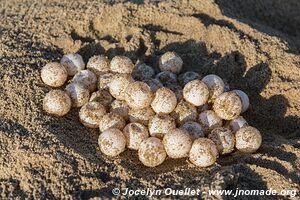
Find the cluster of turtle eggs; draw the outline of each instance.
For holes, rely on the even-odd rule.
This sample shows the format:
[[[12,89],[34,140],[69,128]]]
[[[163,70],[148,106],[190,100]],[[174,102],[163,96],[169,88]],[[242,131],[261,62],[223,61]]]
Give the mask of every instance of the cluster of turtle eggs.
[[[64,89],[54,89],[47,93],[43,101],[43,108],[47,113],[57,116],[63,116],[68,113],[71,107],[80,107],[79,116],[81,123],[88,128],[100,128],[100,135],[98,141],[101,152],[108,156],[117,156],[127,148],[137,150],[139,159],[145,166],[154,167],[163,163],[167,156],[174,159],[188,157],[191,162],[197,166],[206,167],[214,164],[220,155],[228,154],[236,150],[245,153],[253,153],[260,147],[262,140],[260,132],[255,128],[249,125],[240,114],[246,111],[249,106],[249,100],[247,94],[240,90],[230,90],[219,76],[211,74],[202,78],[198,73],[190,71],[179,74],[182,68],[183,61],[175,52],[167,52],[158,59],[161,72],[155,74],[153,68],[143,63],[134,65],[130,59],[124,56],[115,56],[110,61],[107,57],[100,55],[91,57],[86,66],[80,54],[72,54],[64,55],[60,62],[49,63],[42,68],[41,77],[44,83],[55,88],[61,87],[68,82]]]

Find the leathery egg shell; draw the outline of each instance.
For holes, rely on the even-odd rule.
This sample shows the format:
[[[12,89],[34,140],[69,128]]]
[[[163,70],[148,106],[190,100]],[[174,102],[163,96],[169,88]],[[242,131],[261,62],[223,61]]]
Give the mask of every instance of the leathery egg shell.
[[[114,76],[109,84],[109,91],[111,95],[115,98],[119,100],[125,100],[125,91],[127,87],[133,80],[131,76],[132,75],[124,74],[119,74]]]
[[[176,96],[174,92],[167,88],[163,87],[163,88],[158,89],[155,94],[154,98],[151,104],[152,109],[158,114],[168,114],[172,112],[175,108],[177,104],[177,100]]]
[[[203,105],[208,101],[209,95],[209,90],[207,86],[202,81],[198,80],[194,80],[189,82],[184,86],[183,91],[183,98],[188,102],[194,105],[195,106],[199,106]]]
[[[99,129],[101,133],[102,132],[108,129],[113,128],[119,129],[121,130],[125,127],[126,123],[122,116],[119,115],[115,113],[109,113],[105,115],[100,119],[99,125]]]
[[[50,92],[46,94],[43,100],[43,109],[48,113],[55,116],[62,116],[66,114],[70,111],[71,107],[71,100],[69,96],[65,91],[59,90],[51,90]]]
[[[84,105],[84,104],[88,102],[90,97],[89,90],[82,85],[77,83],[72,83],[68,85],[67,85],[65,89],[68,94],[70,97],[72,102],[72,106],[75,107],[80,107]]]
[[[153,94],[150,88],[146,83],[138,81],[137,81],[130,83],[127,87],[124,94],[126,103],[132,108],[135,109],[142,109],[147,107],[150,106],[151,103],[153,98]]]
[[[213,104],[213,109],[217,115],[221,118],[226,120],[230,120],[236,118],[241,114],[242,110],[242,103],[240,98],[235,92],[231,91],[232,92],[226,92],[218,96],[215,100]]]
[[[163,163],[166,157],[166,152],[162,143],[161,140],[155,137],[149,137],[141,143],[138,152],[139,160],[146,166],[151,167],[155,167]]]
[[[88,103],[82,106],[79,112],[79,116],[81,123],[85,126],[89,128],[98,128],[100,121],[101,118],[106,114],[106,110],[104,106],[101,103],[97,102],[88,102]]]
[[[233,133],[228,128],[220,127],[212,130],[208,137],[210,139],[215,143],[219,152],[219,154],[226,154],[231,153],[234,149],[235,143],[235,139]]]
[[[213,165],[216,161],[218,157],[218,151],[216,146],[214,142],[211,140],[207,138],[199,138],[195,140],[194,141],[191,148],[191,149],[189,153],[189,160],[195,165],[199,167],[207,167]]]
[[[83,70],[77,73],[76,73],[72,80],[73,83],[76,83],[81,84],[87,88],[90,92],[92,92],[96,89],[97,79],[96,75],[91,71],[89,70]]]
[[[138,150],[140,146],[140,145],[145,139],[149,137],[149,135],[147,127],[139,123],[128,123],[123,130],[123,134],[125,135],[126,139],[126,145],[129,149]]]
[[[112,156],[111,157],[119,155],[121,153],[125,150],[126,144],[126,139],[122,132],[120,130],[113,128],[112,129],[108,129],[100,134],[98,141],[98,143],[100,147],[101,152],[108,156]]]
[[[63,56],[60,62],[61,64],[65,66],[69,76],[73,76],[77,73],[85,68],[85,64],[80,54],[74,53],[76,54],[68,54]]]
[[[67,71],[65,67],[59,63],[55,62],[51,62],[53,63],[49,63],[44,66],[41,71],[41,78],[44,83],[52,87],[59,87],[63,85],[66,82],[68,75]]]
[[[180,158],[187,157],[191,148],[192,144],[192,140],[187,131],[186,131],[182,129],[173,129],[173,130],[169,132],[164,136],[163,141],[164,146],[167,154],[170,158]]]
[[[247,153],[254,153],[261,145],[262,141],[262,137],[259,131],[255,128],[251,126],[246,126],[241,128],[235,133],[236,141],[236,147],[240,152]]]
[[[155,115],[154,117],[150,119],[149,124],[148,126],[150,135],[156,137],[163,138],[164,135],[169,132],[176,128],[176,124],[174,119],[168,115],[164,115],[160,116],[161,115]]]

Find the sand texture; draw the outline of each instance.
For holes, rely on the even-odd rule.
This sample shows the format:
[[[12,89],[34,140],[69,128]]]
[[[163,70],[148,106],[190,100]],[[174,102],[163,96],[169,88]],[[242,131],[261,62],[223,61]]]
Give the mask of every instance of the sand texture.
[[[296,0],[286,1],[259,0],[173,1],[163,3],[136,1],[121,4],[109,2],[78,0],[73,1],[61,0],[42,1],[38,0],[0,0],[0,199],[86,199],[97,197],[112,197],[111,190],[116,187],[122,189],[164,188],[183,189],[187,187],[199,189],[203,192],[213,189],[299,189],[300,177],[300,50],[300,2]],[[175,160],[169,159],[157,168],[147,168],[138,161],[137,153],[133,151],[126,151],[116,158],[111,159],[102,155],[97,144],[99,131],[86,128],[79,123],[78,109],[74,109],[63,118],[50,117],[42,111],[42,99],[51,88],[44,85],[40,78],[40,70],[49,61],[58,61],[64,53],[79,52],[86,62],[93,55],[104,54],[111,58],[115,55],[127,55],[135,61],[139,60],[157,68],[159,56],[169,50],[178,52],[184,62],[184,70],[194,70],[204,75],[212,73],[217,74],[228,82],[232,89],[242,89],[250,95],[251,107],[244,115],[249,124],[258,128],[263,136],[263,144],[257,153],[250,155],[243,155],[236,153],[230,156],[222,156],[214,166],[206,169],[197,168],[185,159]],[[249,196],[245,199],[290,199],[284,196],[268,197],[253,197]],[[202,198],[216,199],[221,197],[203,194]]]

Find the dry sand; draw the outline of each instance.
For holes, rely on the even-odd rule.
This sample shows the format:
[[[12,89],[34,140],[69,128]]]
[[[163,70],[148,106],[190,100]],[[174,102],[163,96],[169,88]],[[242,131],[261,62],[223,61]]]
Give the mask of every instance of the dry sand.
[[[112,196],[111,189],[115,187],[137,189],[147,188],[158,189],[166,187],[177,189],[198,188],[203,192],[213,189],[286,189],[299,189],[300,177],[300,53],[300,2],[295,0],[287,1],[240,0],[230,1],[220,0],[214,1],[199,1],[195,0],[178,2],[150,3],[139,1],[123,4],[81,0],[72,2],[57,0],[46,1],[34,0],[0,0],[0,138],[0,198],[23,199],[33,198],[42,199],[108,197]],[[115,159],[110,159],[100,154],[97,144],[98,131],[83,127],[78,121],[78,110],[74,109],[65,117],[61,118],[50,117],[42,111],[41,104],[44,94],[51,89],[43,84],[39,76],[41,67],[51,61],[58,61],[64,53],[75,52],[82,54],[85,60],[96,54],[105,54],[111,57],[121,54],[127,55],[135,60],[139,59],[153,66],[157,66],[157,58],[167,50],[175,51],[184,59],[184,70],[193,69],[203,74],[214,73],[227,80],[231,87],[244,90],[250,95],[251,107],[245,114],[245,118],[263,133],[263,144],[257,153],[250,155],[242,155],[238,153],[220,158],[215,166],[205,169],[199,169],[185,160],[168,160],[163,164],[155,168],[144,167],[138,160],[135,152],[127,151]],[[289,198],[283,196],[269,197],[265,196],[261,199],[280,199]],[[202,194],[202,198],[208,198],[207,194]],[[259,198],[247,196],[250,200]]]

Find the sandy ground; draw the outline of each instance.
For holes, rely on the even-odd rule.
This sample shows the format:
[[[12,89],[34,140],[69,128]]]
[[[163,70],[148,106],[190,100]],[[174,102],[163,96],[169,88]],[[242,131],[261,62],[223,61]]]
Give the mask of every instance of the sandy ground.
[[[300,2],[295,0],[288,1],[236,0],[199,1],[195,0],[178,2],[152,3],[138,1],[122,4],[83,0],[79,1],[0,0],[0,138],[0,199],[26,199],[30,198],[43,199],[86,199],[96,197],[111,197],[113,188],[142,189],[146,188],[159,189],[169,187],[174,189],[197,188],[203,192],[202,198],[218,198],[204,194],[210,189],[250,189],[299,190],[300,176],[300,53]],[[250,94],[251,108],[245,114],[245,118],[263,133],[263,145],[256,154],[248,155],[235,154],[220,158],[215,166],[205,169],[199,169],[185,160],[168,160],[157,168],[147,168],[140,164],[135,152],[127,151],[114,160],[101,155],[97,143],[98,131],[85,128],[78,122],[78,110],[73,110],[64,118],[54,118],[47,115],[41,110],[41,104],[44,94],[51,89],[42,84],[39,76],[41,67],[51,61],[58,61],[65,52],[80,52],[86,61],[94,54],[105,54],[111,57],[121,54],[127,55],[135,60],[140,59],[153,66],[157,66],[157,57],[169,50],[175,51],[183,57],[185,70],[192,69],[204,74],[215,73],[228,81],[232,88],[239,88]],[[273,197],[244,196],[239,198],[252,199],[289,199],[289,197],[281,195]]]

